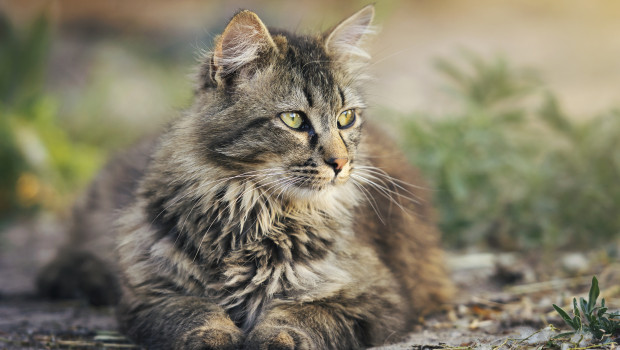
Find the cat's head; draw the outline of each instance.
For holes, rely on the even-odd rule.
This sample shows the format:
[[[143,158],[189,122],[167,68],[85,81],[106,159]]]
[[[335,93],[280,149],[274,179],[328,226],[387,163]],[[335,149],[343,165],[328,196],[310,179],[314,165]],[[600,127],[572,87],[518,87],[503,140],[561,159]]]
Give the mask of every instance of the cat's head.
[[[206,159],[211,166],[217,166],[230,175],[253,179],[259,185],[285,194],[302,195],[325,192],[346,184],[359,158],[358,153],[365,104],[362,93],[365,78],[363,68],[368,56],[361,46],[370,32],[375,8],[367,6],[328,31],[316,36],[299,35],[280,30],[266,28],[257,15],[249,11],[241,11],[232,18],[222,34],[216,37],[214,50],[207,55],[201,67],[195,111],[199,118],[199,140]]]

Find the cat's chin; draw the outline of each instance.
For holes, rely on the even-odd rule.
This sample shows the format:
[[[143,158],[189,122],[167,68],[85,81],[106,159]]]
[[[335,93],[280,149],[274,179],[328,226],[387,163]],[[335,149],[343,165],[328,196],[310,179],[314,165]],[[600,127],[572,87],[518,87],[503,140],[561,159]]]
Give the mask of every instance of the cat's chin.
[[[295,187],[290,189],[288,195],[289,199],[297,200],[314,201],[320,198],[326,196],[330,197],[335,190],[335,186],[328,184],[323,186],[317,187]]]
[[[304,202],[311,204],[318,204],[334,200],[335,199],[344,199],[351,196],[355,197],[356,189],[350,182],[346,180],[334,181],[318,186],[314,186],[310,187],[306,186],[302,187],[293,187],[287,190],[286,196],[288,200]]]

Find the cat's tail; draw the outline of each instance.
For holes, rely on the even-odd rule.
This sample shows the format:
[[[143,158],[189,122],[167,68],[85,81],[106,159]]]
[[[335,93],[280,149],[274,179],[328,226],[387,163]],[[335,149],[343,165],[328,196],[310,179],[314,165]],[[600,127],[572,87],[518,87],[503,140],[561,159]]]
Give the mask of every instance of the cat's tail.
[[[65,248],[49,263],[40,270],[36,280],[37,293],[43,297],[53,299],[83,299],[96,306],[114,305],[118,302],[120,294],[119,284],[112,268],[101,259],[88,251],[81,251],[71,248]]]

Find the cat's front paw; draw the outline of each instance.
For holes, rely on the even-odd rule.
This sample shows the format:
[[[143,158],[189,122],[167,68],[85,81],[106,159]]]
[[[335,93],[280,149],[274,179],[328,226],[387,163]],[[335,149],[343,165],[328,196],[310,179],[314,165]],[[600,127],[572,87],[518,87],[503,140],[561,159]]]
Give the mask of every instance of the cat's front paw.
[[[221,327],[205,326],[197,328],[191,331],[186,335],[183,348],[190,350],[233,350],[240,349],[242,345],[243,335],[240,329],[233,325],[232,327]]]
[[[245,349],[250,350],[313,350],[317,348],[309,335],[303,330],[296,327],[285,325],[258,325],[249,335],[245,343]]]

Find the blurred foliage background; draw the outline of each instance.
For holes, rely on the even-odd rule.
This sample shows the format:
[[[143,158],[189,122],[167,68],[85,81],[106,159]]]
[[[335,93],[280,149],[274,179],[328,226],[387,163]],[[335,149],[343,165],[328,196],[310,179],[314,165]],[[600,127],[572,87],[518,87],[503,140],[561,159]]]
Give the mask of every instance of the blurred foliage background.
[[[100,152],[91,145],[79,141],[63,128],[58,113],[58,100],[44,91],[43,87],[48,58],[50,42],[52,35],[49,22],[45,16],[41,16],[26,28],[15,28],[6,16],[0,16],[0,40],[2,47],[0,54],[0,112],[3,116],[0,120],[0,162],[2,169],[0,180],[0,220],[6,220],[12,216],[42,208],[53,210],[65,205],[64,196],[82,185],[98,166],[101,161]]]
[[[489,246],[507,250],[516,248],[579,249],[601,246],[617,240],[620,232],[620,177],[620,109],[614,109],[577,121],[567,116],[552,93],[544,88],[534,73],[511,67],[505,60],[500,58],[484,60],[470,53],[455,61],[438,60],[436,68],[449,79],[454,98],[460,100],[462,108],[448,115],[436,116],[420,113],[408,118],[404,116],[403,137],[405,148],[413,162],[420,167],[430,181],[440,210],[441,225],[447,244],[456,247],[472,246],[484,242]]]
[[[63,62],[65,57],[60,58],[61,67],[55,67],[50,60],[51,45],[55,35],[49,14],[44,13],[23,27],[17,27],[4,13],[0,13],[0,108],[0,162],[2,166],[0,177],[0,225],[40,211],[65,212],[79,193],[88,183],[107,158],[110,152],[118,151],[146,133],[153,132],[166,120],[164,113],[170,112],[168,119],[174,116],[174,106],[180,107],[188,102],[191,95],[191,83],[186,66],[177,63],[169,54],[158,52],[148,45],[141,45],[130,40],[99,41],[80,84],[63,86],[63,81],[52,76],[60,72],[49,70],[58,68],[68,71],[75,68],[72,62]],[[55,80],[52,85],[46,79]]]
[[[585,249],[617,244],[620,234],[620,110],[613,98],[602,112],[574,105],[557,77],[550,88],[538,72],[522,67],[510,53],[501,56],[481,50],[447,54],[433,51],[434,64],[417,65],[408,75],[402,72],[415,62],[415,51],[410,47],[389,47],[380,41],[373,68],[380,81],[372,92],[373,113],[381,123],[398,136],[409,158],[424,171],[438,207],[445,245],[451,248],[479,247],[505,250],[528,249]],[[146,8],[146,2],[138,1],[126,6],[96,5],[94,10],[76,1],[53,2],[39,16],[15,21],[0,10],[0,225],[9,225],[42,212],[64,213],[111,152],[118,152],[144,134],[153,133],[190,103],[192,92],[191,72],[197,48],[207,48],[237,6],[214,1],[200,8],[213,16],[209,26],[192,27],[192,16],[196,16],[195,2],[181,1],[177,10],[166,13],[177,26],[169,27],[158,22],[161,18],[148,11],[140,17],[132,17],[132,6]],[[282,27],[292,28],[306,20],[313,29],[312,19],[299,17],[308,6],[335,7],[333,12],[323,12],[327,26],[363,5],[361,0],[335,5],[320,0],[316,6],[304,1],[292,16],[281,15],[291,6],[275,1],[263,1],[259,13],[267,23],[281,23]],[[388,38],[398,27],[409,16],[399,7],[407,1],[377,3],[378,23],[389,22]],[[441,11],[438,6],[417,0],[406,8],[432,14]],[[464,10],[461,2],[449,1],[450,11],[459,14]],[[189,38],[169,29],[186,26],[185,32],[202,33]],[[380,94],[382,86],[394,85],[398,94]],[[422,89],[407,89],[409,82],[424,81]],[[437,85],[428,84],[428,73],[442,78]],[[71,20],[58,24],[59,7]],[[428,106],[418,102],[433,93]],[[566,112],[566,100],[570,106],[579,116]],[[10,10],[29,8],[12,3]],[[317,19],[323,13],[312,7]],[[147,3],[162,7],[161,0]],[[609,72],[609,81],[617,73]],[[394,63],[393,55],[401,57]]]

